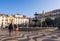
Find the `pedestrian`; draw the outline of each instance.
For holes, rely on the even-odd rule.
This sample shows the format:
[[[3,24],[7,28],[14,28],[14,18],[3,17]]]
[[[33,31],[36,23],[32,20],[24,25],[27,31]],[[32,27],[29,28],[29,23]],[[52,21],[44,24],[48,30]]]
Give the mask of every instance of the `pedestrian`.
[[[17,25],[16,26],[16,30],[15,28],[16,34],[17,36],[18,34],[19,29]]]
[[[13,23],[9,24],[8,31],[9,29],[9,36],[11,36],[13,31],[13,27],[12,24]]]

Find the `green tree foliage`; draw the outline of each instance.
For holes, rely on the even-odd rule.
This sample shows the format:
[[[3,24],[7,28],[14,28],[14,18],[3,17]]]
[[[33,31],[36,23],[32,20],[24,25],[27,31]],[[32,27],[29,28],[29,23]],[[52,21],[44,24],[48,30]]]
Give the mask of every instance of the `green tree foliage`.
[[[43,27],[47,27],[47,23],[44,21],[43,20],[42,25]]]
[[[54,23],[55,27],[56,26],[60,25],[60,17],[56,17],[58,18],[55,18]]]
[[[40,20],[36,19],[37,20],[32,20],[36,23],[32,26],[36,27],[40,27],[41,25],[41,24]],[[31,23],[31,25],[32,25],[32,24]]]
[[[48,26],[53,26],[54,24],[53,20],[50,18],[46,18],[45,20],[45,24]]]

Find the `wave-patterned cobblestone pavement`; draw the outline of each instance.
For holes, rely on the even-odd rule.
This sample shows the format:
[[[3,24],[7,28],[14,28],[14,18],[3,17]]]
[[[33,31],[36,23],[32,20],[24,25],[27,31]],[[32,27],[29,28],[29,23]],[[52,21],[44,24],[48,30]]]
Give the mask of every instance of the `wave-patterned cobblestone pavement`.
[[[15,35],[15,32],[13,32],[12,36],[9,36],[8,34],[8,30],[5,30],[1,31],[0,29],[0,41],[60,41],[60,31],[56,31],[50,32],[52,31],[43,32],[39,31],[35,31],[31,32],[33,31],[30,32],[26,31],[28,32],[19,31],[18,35]]]

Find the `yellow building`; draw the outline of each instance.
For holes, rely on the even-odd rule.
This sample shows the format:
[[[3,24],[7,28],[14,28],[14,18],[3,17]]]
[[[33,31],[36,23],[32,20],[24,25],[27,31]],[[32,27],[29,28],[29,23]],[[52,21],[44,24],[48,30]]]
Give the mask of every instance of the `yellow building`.
[[[13,16],[9,16],[8,19],[8,23],[11,24],[9,23],[14,23],[14,17]]]

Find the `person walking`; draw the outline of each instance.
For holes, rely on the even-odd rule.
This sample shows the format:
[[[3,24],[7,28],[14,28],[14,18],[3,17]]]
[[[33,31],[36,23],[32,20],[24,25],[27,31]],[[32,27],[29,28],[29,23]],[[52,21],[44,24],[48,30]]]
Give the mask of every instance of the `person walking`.
[[[9,24],[8,31],[9,29],[9,36],[11,36],[13,31],[13,27],[12,24],[13,23]]]
[[[19,29],[17,25],[16,26],[16,30],[15,28],[16,34],[17,36],[18,34]]]

